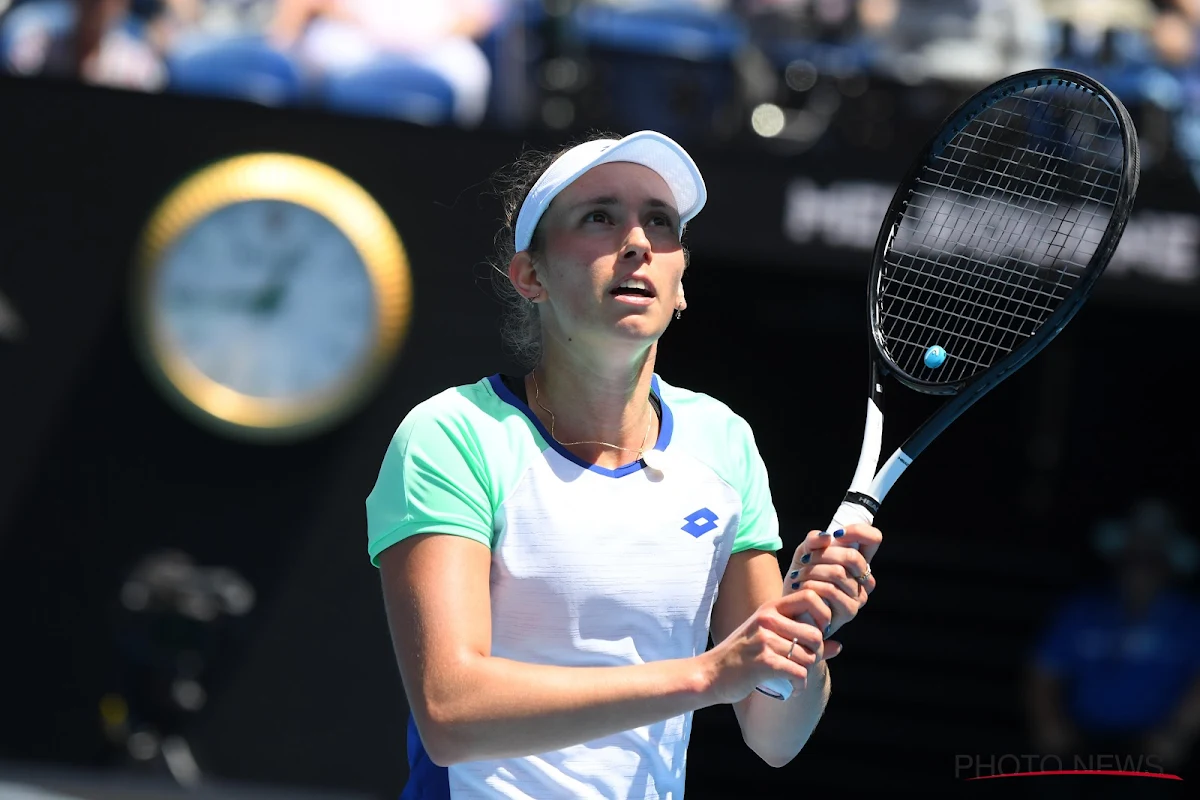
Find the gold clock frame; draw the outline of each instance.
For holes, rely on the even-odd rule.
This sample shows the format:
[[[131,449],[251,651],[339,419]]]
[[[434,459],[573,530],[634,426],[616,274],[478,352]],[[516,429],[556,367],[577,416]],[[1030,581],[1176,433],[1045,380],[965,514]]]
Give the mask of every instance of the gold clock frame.
[[[290,154],[266,152],[229,157],[202,168],[178,184],[159,204],[146,223],[137,248],[132,307],[138,348],[150,371],[170,400],[196,421],[220,434],[263,442],[291,442],[330,428],[352,413],[364,402],[400,349],[407,334],[411,312],[412,278],[404,244],[384,210],[364,188],[339,171],[316,160]],[[326,218],[344,234],[363,260],[371,284],[376,323],[373,346],[348,377],[332,389],[290,399],[253,397],[234,390],[202,373],[179,349],[153,301],[164,255],[200,220],[229,205],[255,200],[277,200],[301,205]]]

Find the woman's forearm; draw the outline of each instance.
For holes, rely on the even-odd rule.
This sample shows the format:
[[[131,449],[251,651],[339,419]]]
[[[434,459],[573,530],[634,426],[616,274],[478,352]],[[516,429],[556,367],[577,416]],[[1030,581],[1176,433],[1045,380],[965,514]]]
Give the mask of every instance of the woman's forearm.
[[[828,663],[821,662],[809,669],[806,687],[784,702],[758,693],[751,695],[739,710],[739,720],[744,740],[751,749],[770,766],[778,768],[787,765],[802,750],[818,724],[829,700],[831,688]]]
[[[458,665],[440,679],[427,681],[419,705],[414,697],[414,711],[425,748],[434,762],[442,766],[466,761],[523,756],[555,750],[660,721],[717,702],[710,695],[711,680],[704,656],[617,667],[566,667],[530,664],[501,658],[477,656]]]

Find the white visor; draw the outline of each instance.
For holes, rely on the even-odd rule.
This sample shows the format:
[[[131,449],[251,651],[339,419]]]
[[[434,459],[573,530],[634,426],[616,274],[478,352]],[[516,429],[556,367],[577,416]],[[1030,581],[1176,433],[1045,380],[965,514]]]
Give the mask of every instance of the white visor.
[[[670,138],[654,131],[640,131],[619,140],[608,139],[591,141],[576,146],[555,160],[537,181],[526,197],[518,214],[515,237],[516,252],[527,250],[539,221],[554,198],[582,174],[599,165],[614,162],[627,162],[639,164],[653,170],[662,177],[673,195],[680,222],[678,234],[682,235],[684,227],[703,207],[706,201],[706,190],[703,179],[695,163],[683,148]]]

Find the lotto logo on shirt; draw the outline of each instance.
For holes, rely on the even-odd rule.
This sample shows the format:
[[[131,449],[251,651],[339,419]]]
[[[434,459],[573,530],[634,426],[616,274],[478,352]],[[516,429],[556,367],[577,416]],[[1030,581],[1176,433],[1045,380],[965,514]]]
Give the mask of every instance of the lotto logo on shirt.
[[[716,522],[718,518],[712,511],[707,508],[702,508],[693,512],[684,518],[688,522],[680,529],[695,537],[699,537],[715,529],[717,526]]]

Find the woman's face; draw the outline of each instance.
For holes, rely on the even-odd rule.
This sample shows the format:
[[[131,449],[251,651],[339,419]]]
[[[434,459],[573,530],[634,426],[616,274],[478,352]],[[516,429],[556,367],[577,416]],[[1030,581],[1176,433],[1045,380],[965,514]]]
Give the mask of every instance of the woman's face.
[[[596,166],[576,180],[556,197],[541,220],[542,250],[534,260],[534,269],[542,290],[541,317],[545,332],[576,340],[603,342],[616,339],[628,342],[652,342],[662,335],[682,298],[681,281],[685,266],[685,254],[677,234],[679,219],[672,194],[663,179],[651,169],[633,163],[618,162]]]

